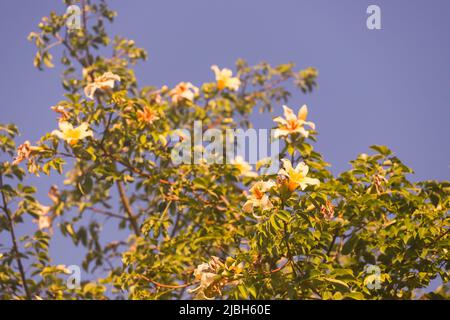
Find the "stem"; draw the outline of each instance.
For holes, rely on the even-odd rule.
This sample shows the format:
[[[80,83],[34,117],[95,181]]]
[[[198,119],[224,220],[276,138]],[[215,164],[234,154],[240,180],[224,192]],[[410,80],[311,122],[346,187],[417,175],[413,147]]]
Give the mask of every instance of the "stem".
[[[179,222],[181,216],[180,212],[177,212],[176,220],[175,220],[173,228],[171,232],[170,238],[171,237],[172,239],[175,235],[177,231]]]
[[[263,274],[267,275],[275,273],[280,271],[286,267],[290,261],[289,259],[286,259],[285,263],[279,267],[275,269],[271,270],[267,272],[263,272]]]
[[[9,225],[11,238],[13,246],[13,249],[15,253],[23,287],[28,300],[33,300],[26,281],[26,277],[23,265],[21,260],[14,229],[14,223],[7,205],[6,197],[3,191],[3,177],[0,173],[0,189],[2,189],[1,193],[3,204],[3,211],[5,212]]]
[[[336,240],[338,236],[339,228],[335,233],[329,246],[327,250],[327,251],[326,255],[329,256],[331,252]]]
[[[284,222],[284,238],[283,236],[286,245],[287,251],[288,259],[290,262],[292,267],[292,271],[293,271],[295,276],[297,277],[296,266],[295,261],[294,263],[292,252],[291,252],[289,243],[288,238],[289,237],[287,228],[287,224],[288,223]]]
[[[179,285],[173,285],[163,284],[155,281],[143,275],[139,275],[139,277],[149,282],[150,282],[158,287],[176,289],[185,288],[194,284],[192,282],[190,283]]]
[[[127,213],[129,219],[132,227],[136,235],[136,236],[140,236],[140,230],[136,220],[136,218],[133,213],[132,210],[131,206],[125,192],[123,185],[121,181],[117,181],[117,186],[120,198],[126,213]]]
[[[292,268],[293,274],[294,272],[295,277],[297,277],[296,267],[297,267],[293,259],[293,257],[292,252],[291,252],[288,238],[289,238],[287,222],[284,222],[284,233],[283,238],[286,246],[288,262],[290,262]],[[281,210],[284,210],[285,206],[285,199],[282,199],[281,206]]]
[[[92,207],[87,208],[87,209],[95,213],[98,213],[104,215],[108,217],[111,217],[123,220],[129,220],[128,217],[123,217],[123,216],[109,211],[96,208]]]
[[[82,10],[83,29],[84,37],[86,41],[86,46],[85,50],[86,52],[86,56],[85,58],[86,64],[90,65],[91,63],[91,57],[89,49],[88,34],[87,24],[86,5],[86,0],[81,0]]]

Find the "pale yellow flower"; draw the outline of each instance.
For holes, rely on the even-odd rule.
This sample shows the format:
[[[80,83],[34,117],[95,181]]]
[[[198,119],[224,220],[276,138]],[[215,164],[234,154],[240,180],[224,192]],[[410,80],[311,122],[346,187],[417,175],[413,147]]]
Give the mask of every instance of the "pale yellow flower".
[[[288,186],[290,191],[293,191],[300,186],[301,190],[304,190],[307,186],[312,185],[318,185],[321,183],[318,179],[306,177],[310,168],[303,162],[299,163],[295,168],[293,168],[290,160],[286,159],[282,159],[283,164],[283,168],[279,170],[278,174],[283,176],[288,179]]]
[[[257,173],[251,170],[253,169],[251,165],[247,162],[244,160],[242,156],[237,156],[236,158],[230,161],[230,165],[231,164],[239,170],[241,176],[248,177],[256,177],[257,175]]]
[[[237,91],[241,83],[239,78],[237,77],[232,77],[232,71],[229,69],[225,68],[221,70],[219,68],[217,65],[213,65],[211,68],[215,74],[215,77],[217,82],[217,86],[218,90],[222,90],[226,88],[233,91]]]
[[[297,117],[294,113],[293,110],[283,104],[284,114],[284,118],[281,117],[277,117],[273,120],[278,123],[279,127],[275,130],[274,134],[275,138],[286,136],[290,134],[301,133],[304,137],[308,137],[309,133],[303,126],[307,125],[315,131],[315,123],[306,121],[308,110],[306,105],[303,105],[299,111]]]
[[[159,119],[159,117],[157,113],[149,107],[147,106],[145,106],[143,110],[139,110],[137,111],[137,115],[138,121],[150,124],[152,124],[154,121]]]
[[[219,291],[224,284],[218,279],[220,278],[218,274],[219,269],[224,266],[220,259],[213,256],[209,263],[203,263],[197,266],[197,267],[194,271],[194,276],[196,280],[200,282],[199,286],[193,289],[188,290],[189,293],[197,292],[197,297],[205,299],[212,299],[211,295],[212,296],[222,293]],[[207,293],[212,294],[208,297]]]
[[[51,229],[52,223],[52,218],[49,216],[40,216],[38,220],[38,226],[40,230],[49,229]]]
[[[208,263],[205,263],[198,265],[196,269],[194,271],[194,276],[197,281],[200,281],[200,286],[206,288],[211,285],[217,275],[216,273],[212,272],[212,270],[209,264]]]
[[[89,128],[88,123],[83,123],[75,129],[69,122],[61,121],[63,122],[59,122],[59,126],[60,130],[54,130],[51,134],[55,136],[66,141],[71,145],[75,145],[78,141],[83,139],[87,137],[93,137],[93,132],[87,128]]]
[[[121,79],[120,76],[117,75],[111,72],[106,72],[101,76],[95,79],[94,82],[90,83],[85,87],[84,91],[86,96],[91,99],[94,99],[94,97],[96,90],[101,89],[101,90],[108,89],[108,88],[113,90],[115,81],[119,81],[120,83]]]
[[[184,99],[186,100],[193,101],[195,97],[199,93],[199,89],[189,82],[180,82],[174,89],[169,92],[169,94],[171,97],[173,102],[176,103],[180,102]]]
[[[51,216],[49,215],[50,209],[50,207],[39,204],[39,207],[36,213],[38,216],[38,220],[34,220],[34,222],[37,222],[39,230],[42,230],[47,229],[51,230],[52,226],[52,222],[53,220]]]
[[[261,210],[266,210],[272,208],[273,206],[266,192],[268,192],[271,188],[275,186],[275,182],[271,181],[259,181],[254,184],[250,189],[250,194],[247,196],[247,200],[243,207],[244,212],[248,213],[252,212],[254,208],[261,208]]]

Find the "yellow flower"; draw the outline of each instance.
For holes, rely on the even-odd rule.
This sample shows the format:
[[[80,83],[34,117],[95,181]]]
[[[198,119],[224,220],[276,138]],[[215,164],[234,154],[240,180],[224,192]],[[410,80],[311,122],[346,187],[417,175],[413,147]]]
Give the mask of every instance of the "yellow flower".
[[[283,164],[283,168],[279,170],[278,174],[283,176],[288,179],[288,187],[291,192],[295,190],[299,185],[302,191],[309,185],[318,185],[321,183],[318,179],[306,177],[310,168],[303,162],[299,163],[294,169],[291,163],[288,159],[282,159]]]
[[[137,111],[137,115],[138,121],[143,122],[150,124],[152,124],[154,121],[159,119],[159,117],[157,113],[149,107],[147,106],[145,106],[143,110],[144,111],[139,110]]]
[[[70,123],[63,121],[64,122],[59,122],[59,126],[60,130],[54,130],[51,134],[55,136],[66,141],[71,145],[75,145],[78,141],[83,139],[87,137],[92,137],[93,135],[92,131],[88,129],[88,123],[82,123],[79,127],[75,128]]]
[[[314,130],[315,128],[315,123],[306,121],[308,110],[306,105],[303,105],[299,112],[297,117],[291,109],[283,104],[284,114],[285,119],[281,117],[277,117],[273,120],[278,123],[279,127],[275,131],[274,136],[277,138],[281,136],[286,136],[290,134],[299,133],[303,135],[304,137],[308,137],[309,133],[304,127],[304,125],[308,125],[310,127]]]
[[[176,104],[184,99],[191,101],[193,101],[196,95],[198,95],[199,89],[189,82],[180,82],[174,89],[169,92],[169,94],[172,98],[172,102]]]
[[[101,76],[97,78],[91,83],[86,86],[84,90],[86,96],[91,99],[94,99],[94,95],[97,89],[102,89],[100,90],[109,89],[107,88],[113,89],[114,87],[114,82],[117,81],[121,81],[120,76],[117,75],[110,72],[106,72]]]
[[[260,181],[256,182],[249,191],[250,191],[250,195],[247,196],[247,200],[243,207],[244,212],[252,212],[254,208],[258,207],[262,210],[266,210],[272,208],[273,206],[269,198],[265,193],[270,190],[276,184],[271,180],[266,182]]]
[[[226,88],[231,90],[233,91],[237,91],[241,83],[239,78],[237,77],[232,77],[232,71],[229,69],[225,68],[221,70],[219,69],[217,65],[214,65],[210,68],[214,71],[218,90],[222,90]]]
[[[230,162],[233,166],[239,170],[240,174],[241,175],[247,177],[256,177],[257,175],[257,173],[252,171],[252,166],[241,157],[243,156],[237,156],[236,158],[230,161]]]

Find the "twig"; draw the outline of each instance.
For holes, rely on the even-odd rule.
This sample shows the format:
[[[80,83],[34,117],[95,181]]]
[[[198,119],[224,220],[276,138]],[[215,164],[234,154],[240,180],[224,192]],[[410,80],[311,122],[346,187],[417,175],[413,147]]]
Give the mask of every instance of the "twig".
[[[430,247],[430,246],[438,241],[448,234],[450,231],[450,229],[448,229],[448,230],[440,235],[429,244],[424,247],[426,248]]]
[[[83,27],[84,35],[86,42],[88,42],[88,31],[87,27],[86,8],[86,0],[81,0],[82,10]],[[89,49],[89,45],[87,43],[86,47],[86,57],[85,59],[88,65],[89,63],[90,65],[91,61],[90,57],[91,57]]]
[[[176,289],[185,288],[194,284],[193,282],[181,285],[169,285],[160,283],[143,275],[139,275],[137,276],[159,287],[166,288]]]
[[[3,211],[5,212],[9,225],[11,238],[17,261],[18,267],[20,274],[24,290],[28,299],[31,301],[32,297],[26,282],[26,277],[23,265],[21,260],[14,229],[14,223],[7,205],[6,197],[3,190],[3,177],[0,173],[0,186],[2,199],[3,205]]]
[[[279,267],[275,269],[268,271],[263,272],[263,274],[267,275],[275,273],[280,271],[286,267],[290,261],[289,259],[286,259],[285,263]]]
[[[136,220],[136,218],[133,213],[132,210],[131,206],[125,192],[122,182],[118,180],[116,183],[121,201],[130,221],[131,224],[134,231],[137,236],[140,236],[140,230]]]
[[[128,217],[124,217],[118,214],[114,213],[104,210],[96,208],[95,208],[90,207],[86,209],[93,211],[91,212],[93,212],[105,215],[106,216],[112,217],[124,220],[129,220]]]

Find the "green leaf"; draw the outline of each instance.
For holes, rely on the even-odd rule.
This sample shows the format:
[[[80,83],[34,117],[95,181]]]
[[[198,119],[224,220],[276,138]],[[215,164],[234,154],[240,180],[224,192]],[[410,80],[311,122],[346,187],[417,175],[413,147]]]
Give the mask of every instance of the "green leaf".
[[[372,145],[370,148],[385,156],[387,156],[391,154],[392,153],[390,149],[387,147],[386,146]]]

